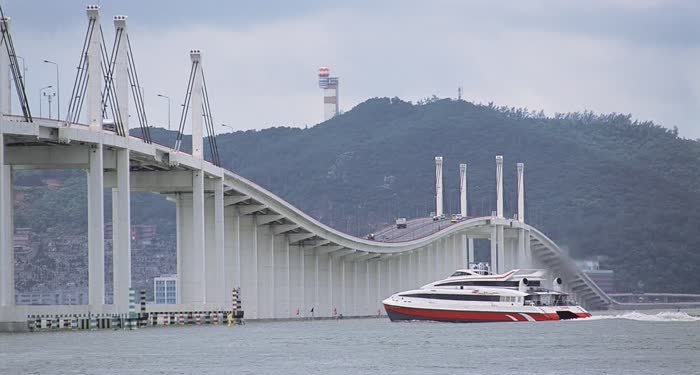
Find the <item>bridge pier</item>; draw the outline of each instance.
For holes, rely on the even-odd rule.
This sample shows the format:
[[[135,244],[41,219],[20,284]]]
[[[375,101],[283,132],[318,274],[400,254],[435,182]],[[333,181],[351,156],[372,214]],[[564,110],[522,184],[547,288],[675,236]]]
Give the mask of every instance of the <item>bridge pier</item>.
[[[4,134],[0,128],[0,308],[15,306],[14,258],[14,248],[13,244],[14,230],[13,215],[14,215],[12,167],[5,164],[5,143]]]
[[[273,316],[276,318],[291,318],[291,275],[290,248],[287,236],[286,234],[274,235],[273,250],[273,262],[274,286],[273,297],[274,305]]]
[[[259,304],[258,299],[258,244],[257,225],[254,216],[248,215],[239,216],[240,236],[240,254],[241,264],[240,268],[241,288],[241,297],[243,302],[246,317],[252,319],[258,318],[258,308]]]
[[[304,316],[305,311],[305,257],[303,249],[296,245],[289,245],[289,275],[290,283],[289,287],[290,309],[290,315],[296,316],[298,310],[299,317]]]
[[[128,313],[129,303],[129,290],[131,286],[131,226],[130,195],[130,162],[128,149],[116,150],[117,187],[112,189],[112,219],[113,241],[112,251],[113,275],[113,298],[114,312],[122,314]]]
[[[257,312],[257,317],[263,319],[269,319],[273,317],[274,309],[274,286],[275,276],[273,271],[274,263],[274,237],[270,229],[269,225],[256,226],[257,240],[257,274],[258,278],[257,293],[257,301],[258,305]],[[258,222],[256,216],[251,216],[254,222]]]
[[[204,252],[205,286],[205,302],[217,304],[223,306],[230,297],[231,289],[226,289],[226,255],[224,247],[225,237],[225,218],[223,200],[223,191],[224,187],[222,178],[214,178],[213,181],[214,192],[213,196],[208,196],[205,200],[205,233]]]
[[[89,152],[89,164],[87,189],[88,193],[88,287],[88,297],[91,311],[96,312],[102,312],[105,300],[104,270],[105,272],[104,257],[104,182],[103,144],[99,143],[91,146]]]
[[[224,265],[225,269],[224,276],[224,291],[226,295],[224,298],[225,304],[231,304],[231,293],[233,289],[241,286],[241,269],[240,246],[240,236],[239,217],[236,209],[232,206],[226,206],[224,210],[225,219],[224,220],[225,235],[224,250]]]
[[[330,316],[334,316],[344,313],[343,306],[343,263],[341,259],[329,255],[330,281],[329,285],[331,306]]]
[[[303,266],[304,270],[303,274],[304,278],[304,316],[311,316],[311,309],[314,309],[314,313],[318,312],[317,301],[317,284],[316,259],[314,255],[309,253],[302,247],[299,248],[303,255],[304,262]]]

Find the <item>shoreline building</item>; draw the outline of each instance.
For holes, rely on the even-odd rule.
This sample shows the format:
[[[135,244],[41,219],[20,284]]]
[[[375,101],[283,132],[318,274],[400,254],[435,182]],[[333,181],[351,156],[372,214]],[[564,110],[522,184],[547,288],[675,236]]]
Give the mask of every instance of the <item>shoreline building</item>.
[[[318,79],[319,87],[323,90],[324,98],[324,122],[339,114],[339,103],[338,99],[339,81],[339,77],[330,77],[330,71],[328,67],[319,67]]]
[[[165,275],[154,278],[154,304],[177,304],[177,275]]]

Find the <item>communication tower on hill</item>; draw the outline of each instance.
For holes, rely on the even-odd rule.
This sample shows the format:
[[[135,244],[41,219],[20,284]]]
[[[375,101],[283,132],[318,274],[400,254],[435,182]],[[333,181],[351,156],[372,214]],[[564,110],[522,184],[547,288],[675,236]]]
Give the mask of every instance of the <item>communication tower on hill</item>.
[[[328,67],[320,67],[318,75],[319,79],[319,87],[323,90],[324,98],[324,121],[331,119],[339,113],[338,96],[339,77],[330,77],[330,71]]]

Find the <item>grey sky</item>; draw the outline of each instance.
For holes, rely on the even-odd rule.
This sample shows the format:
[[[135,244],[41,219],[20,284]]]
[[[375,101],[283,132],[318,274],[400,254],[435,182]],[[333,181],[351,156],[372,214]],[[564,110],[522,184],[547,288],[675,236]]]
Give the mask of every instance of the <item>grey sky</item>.
[[[103,0],[103,26],[110,40],[112,15],[128,14],[130,32],[151,123],[162,127],[166,122],[166,103],[155,96],[159,92],[173,97],[173,124],[177,121],[189,71],[188,51],[193,48],[202,49],[215,121],[241,129],[262,128],[276,125],[311,126],[322,120],[321,94],[316,85],[316,68],[325,65],[341,78],[341,107],[345,110],[370,97],[395,96],[414,101],[433,94],[454,97],[461,83],[466,100],[541,109],[548,113],[585,110],[632,113],[636,118],[654,121],[668,127],[678,126],[685,137],[700,138],[700,3],[694,0],[592,0],[579,2],[547,0],[516,1],[412,0],[330,2],[317,0],[297,1],[251,1],[175,0],[165,1]],[[30,101],[38,113],[38,88],[54,83],[52,67],[40,62],[46,58],[56,60],[61,65],[62,103],[65,112],[86,24],[83,0],[4,0],[4,9],[13,19],[13,32],[18,53],[26,59]]]

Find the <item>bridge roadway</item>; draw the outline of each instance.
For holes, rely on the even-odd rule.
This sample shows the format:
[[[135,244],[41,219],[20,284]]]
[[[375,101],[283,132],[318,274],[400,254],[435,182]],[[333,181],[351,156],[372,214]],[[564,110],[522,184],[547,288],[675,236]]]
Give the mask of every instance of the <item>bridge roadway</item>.
[[[375,233],[373,233],[375,241],[388,242],[399,242],[417,239],[427,236],[446,228],[452,224],[449,219],[445,219],[437,221],[433,221],[432,217],[425,217],[421,218],[409,219],[406,222],[407,228],[397,228],[395,224],[381,229]]]
[[[129,194],[119,194],[119,189],[128,185],[130,191],[148,191],[167,195],[177,206],[178,248],[178,305],[156,307],[178,311],[228,308],[233,287],[240,287],[247,318],[285,318],[308,315],[313,307],[316,316],[358,316],[383,314],[380,301],[394,292],[414,288],[443,277],[466,264],[468,239],[489,238],[497,249],[500,269],[535,267],[544,267],[567,280],[567,289],[588,307],[600,308],[610,303],[609,298],[575,267],[553,242],[538,230],[516,220],[493,217],[470,218],[419,238],[398,242],[380,242],[349,236],[319,222],[258,185],[234,173],[192,156],[161,145],[148,144],[135,137],[124,138],[106,130],[42,119],[27,124],[17,117],[3,116],[0,134],[3,175],[3,243],[0,269],[3,313],[16,317],[55,311],[76,312],[96,311],[124,313],[128,306],[128,287],[130,283],[129,232],[121,228],[129,228],[130,218],[121,208],[129,206]],[[90,212],[101,209],[90,202],[105,188],[114,188],[114,305],[104,305],[104,254],[97,240],[89,241],[90,306],[14,306],[13,257],[10,213],[11,169],[79,168],[88,170],[88,183],[99,187],[89,200]],[[92,235],[102,239],[104,223],[101,214],[89,217],[90,230],[100,232]],[[94,173],[96,152],[101,152],[101,173]],[[498,247],[498,228],[505,231]]]

